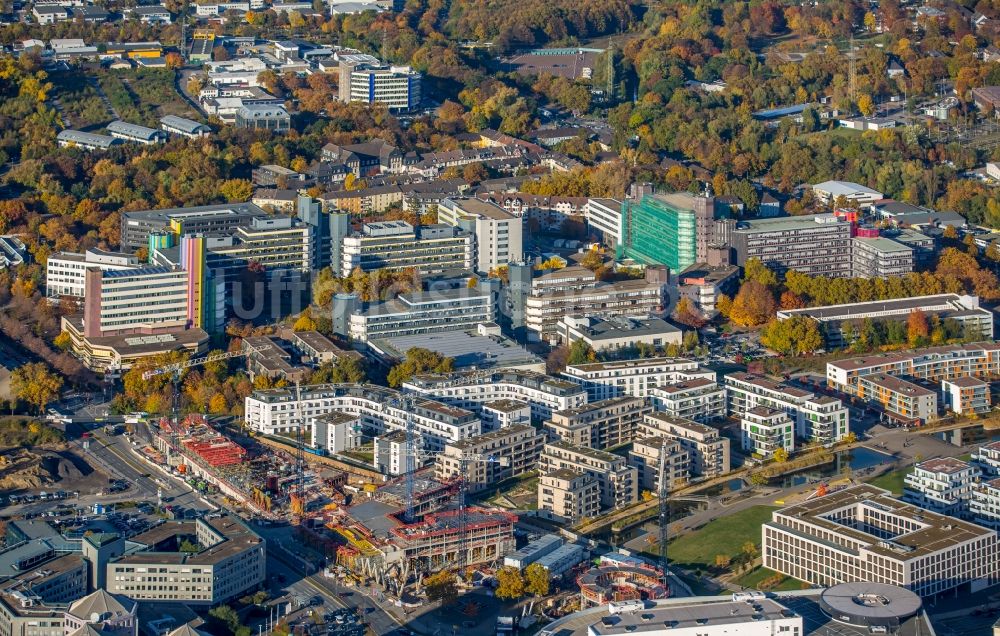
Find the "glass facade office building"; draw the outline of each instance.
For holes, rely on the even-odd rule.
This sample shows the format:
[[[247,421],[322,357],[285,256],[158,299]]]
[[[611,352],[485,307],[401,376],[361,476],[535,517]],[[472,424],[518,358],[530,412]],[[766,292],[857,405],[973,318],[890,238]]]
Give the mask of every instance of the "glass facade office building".
[[[664,264],[677,273],[697,262],[697,218],[694,206],[694,197],[686,193],[646,195],[639,202],[627,201],[623,203],[623,212],[621,218],[621,256],[633,259],[644,264]]]

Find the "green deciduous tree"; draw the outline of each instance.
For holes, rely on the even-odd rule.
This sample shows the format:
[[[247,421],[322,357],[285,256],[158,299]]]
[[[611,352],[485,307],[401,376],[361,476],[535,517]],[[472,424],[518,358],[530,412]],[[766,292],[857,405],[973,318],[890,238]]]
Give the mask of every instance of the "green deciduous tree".
[[[414,347],[407,351],[404,361],[394,366],[389,372],[387,380],[390,387],[398,387],[414,376],[423,373],[447,373],[453,370],[454,359],[445,357],[426,348]]]

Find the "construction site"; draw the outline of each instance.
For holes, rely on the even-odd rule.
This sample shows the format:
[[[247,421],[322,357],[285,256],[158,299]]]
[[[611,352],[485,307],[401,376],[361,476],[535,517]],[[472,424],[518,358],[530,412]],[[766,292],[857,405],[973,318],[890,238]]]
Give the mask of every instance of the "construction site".
[[[602,556],[599,564],[579,576],[576,581],[581,593],[581,604],[582,608],[604,605],[613,602],[636,600],[641,601],[666,598],[669,594],[669,589],[665,582],[664,571],[639,559],[617,554]]]

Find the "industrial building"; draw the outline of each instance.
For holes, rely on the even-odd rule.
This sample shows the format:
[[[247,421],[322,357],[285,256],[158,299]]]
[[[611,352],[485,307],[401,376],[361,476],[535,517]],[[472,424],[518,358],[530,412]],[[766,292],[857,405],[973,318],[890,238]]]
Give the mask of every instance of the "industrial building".
[[[829,586],[849,582],[867,581],[902,586],[924,597],[959,592],[975,592],[994,584],[998,573],[997,536],[993,530],[932,512],[895,499],[886,491],[869,485],[848,488],[774,511],[771,521],[763,525],[761,553],[764,567],[814,585]]]

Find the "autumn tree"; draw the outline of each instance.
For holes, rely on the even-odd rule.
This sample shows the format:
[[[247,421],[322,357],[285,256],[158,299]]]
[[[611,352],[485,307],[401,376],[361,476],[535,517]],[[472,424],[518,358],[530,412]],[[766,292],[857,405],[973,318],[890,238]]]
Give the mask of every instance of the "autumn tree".
[[[294,323],[292,328],[294,332],[307,331],[315,331],[317,326],[316,322],[312,317],[311,308],[308,308],[303,311]]]
[[[524,571],[525,589],[527,593],[540,597],[548,595],[550,590],[550,575],[549,570],[538,563],[532,563],[527,566]]]
[[[919,309],[913,309],[910,313],[907,319],[907,337],[908,341],[911,346],[918,346],[926,344],[930,335],[930,327],[928,319],[925,313]]]
[[[768,348],[779,353],[800,355],[813,352],[823,347],[824,340],[816,321],[811,318],[800,315],[794,315],[784,320],[772,319],[761,332],[761,343]]]
[[[675,307],[672,317],[675,321],[698,330],[705,325],[706,321],[688,297],[685,296],[680,299]]]
[[[744,281],[754,281],[770,289],[776,289],[778,282],[778,278],[776,273],[766,265],[758,258],[750,258],[744,267]]]
[[[39,414],[44,413],[45,408],[59,393],[63,385],[63,379],[51,371],[44,363],[38,362],[27,364],[17,368],[11,374],[10,380],[12,391],[17,398],[35,406],[38,410]]]
[[[595,352],[589,344],[583,340],[579,339],[572,342],[569,348],[567,364],[572,365],[583,364],[592,362],[596,362],[597,358]]]
[[[511,566],[506,566],[499,569],[496,574],[498,585],[495,594],[498,599],[506,600],[517,599],[524,595],[526,590],[525,586],[525,582],[519,569]]]
[[[250,181],[243,179],[230,179],[222,182],[219,186],[219,193],[225,198],[227,202],[243,202],[249,200],[253,192],[253,186]]]
[[[424,580],[424,585],[427,596],[430,601],[439,601],[443,605],[449,605],[455,602],[458,596],[458,591],[455,574],[449,570],[444,570],[427,576]]]
[[[866,94],[862,94],[858,99],[857,104],[858,110],[866,117],[871,117],[875,111],[875,105],[870,95]]]
[[[737,325],[747,327],[763,325],[775,315],[775,303],[773,294],[766,286],[755,280],[748,280],[741,287],[733,301],[729,314],[730,320]]]
[[[414,376],[423,373],[447,373],[453,371],[454,359],[442,356],[438,353],[421,347],[413,347],[407,351],[404,360],[390,369],[387,380],[390,387],[398,387]]]
[[[777,448],[772,455],[772,459],[777,463],[784,463],[788,461],[789,455],[788,451],[784,448]]]

